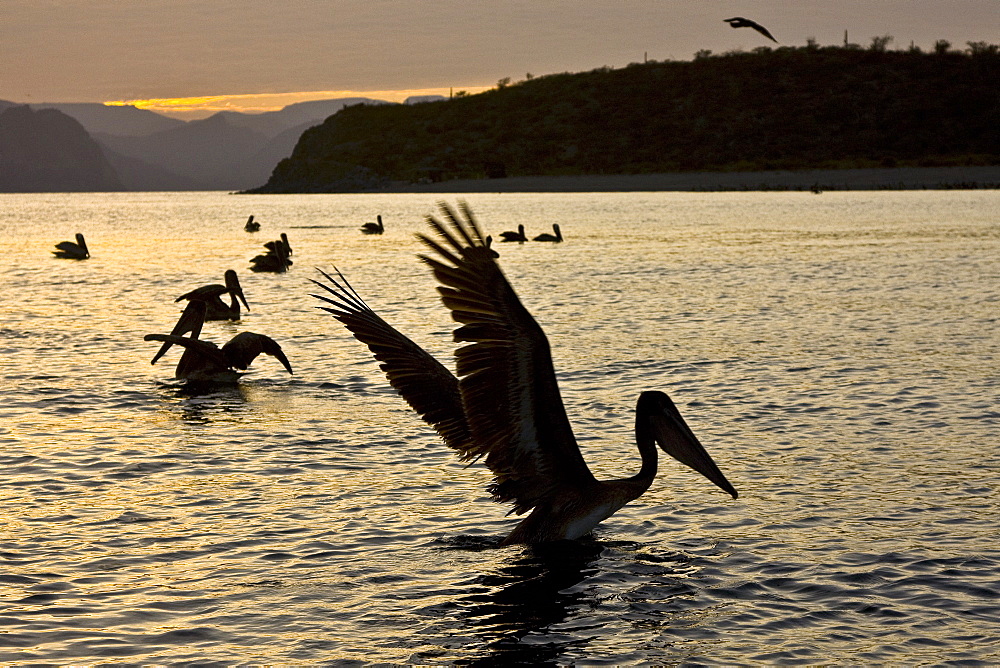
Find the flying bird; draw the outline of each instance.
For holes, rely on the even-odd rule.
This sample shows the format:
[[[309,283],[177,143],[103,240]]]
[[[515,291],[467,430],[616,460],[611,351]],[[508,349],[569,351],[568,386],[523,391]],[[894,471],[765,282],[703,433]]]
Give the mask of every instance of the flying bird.
[[[178,297],[175,302],[184,300],[205,302],[206,306],[205,320],[236,320],[240,318],[240,300],[249,312],[250,310],[235,271],[230,269],[224,273],[225,285],[216,284],[204,285]],[[230,296],[230,304],[223,303],[221,296],[227,292]]]
[[[55,245],[56,249],[53,253],[57,258],[76,259],[80,260],[90,258],[89,251],[82,233],[75,233],[76,243],[68,241],[61,242]]]
[[[533,238],[533,241],[542,242],[554,242],[558,243],[563,241],[560,228],[558,224],[553,224],[553,234],[547,233],[543,233]]]
[[[515,514],[529,513],[501,543],[507,545],[579,538],[649,488],[657,471],[657,443],[665,452],[701,474],[736,498],[737,493],[684,421],[671,399],[663,391],[643,391],[636,404],[635,435],[641,461],[640,471],[632,477],[599,482],[589,470],[573,435],[556,381],[549,345],[543,330],[520,301],[485,244],[485,238],[466,204],[460,204],[464,220],[445,204],[440,205],[446,223],[428,215],[427,220],[435,235],[418,235],[431,252],[421,256],[442,285],[438,289],[457,326],[453,339],[463,345],[455,352],[457,375],[371,310],[338,270],[336,279],[322,271],[329,284],[315,281],[327,294],[313,295],[328,305],[318,307],[330,313],[370,349],[392,386],[465,462],[482,458],[495,477],[488,489],[494,501],[512,503]]]
[[[741,17],[736,17],[732,18],[726,19],[723,21],[726,22],[733,28],[741,28],[748,27],[753,29],[768,38],[777,43],[777,41],[767,29],[755,21]]]
[[[378,214],[376,223],[368,222],[361,226],[360,231],[365,234],[376,234],[380,235],[384,233],[384,227],[381,215]]]
[[[261,223],[254,221],[254,215],[251,214],[246,222],[244,227],[245,231],[251,233],[259,231]]]
[[[159,341],[164,343],[151,361],[153,365],[173,345],[179,345],[185,349],[175,371],[175,377],[190,382],[236,383],[241,375],[237,370],[245,370],[262,353],[275,356],[289,373],[293,373],[289,362],[278,343],[269,337],[251,332],[242,332],[236,335],[220,349],[216,344],[199,338],[205,315],[205,302],[191,300],[170,335],[148,334],[143,337],[147,341]],[[184,333],[190,333],[191,337],[184,337]]]
[[[525,232],[524,225],[519,223],[517,231],[505,231],[500,233],[500,242],[517,242],[524,243],[527,239]]]

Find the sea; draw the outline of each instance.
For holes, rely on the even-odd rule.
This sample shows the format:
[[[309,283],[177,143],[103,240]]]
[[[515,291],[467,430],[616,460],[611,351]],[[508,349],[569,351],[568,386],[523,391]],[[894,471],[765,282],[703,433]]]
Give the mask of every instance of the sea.
[[[0,663],[16,665],[231,664],[396,665],[891,665],[982,666],[1000,662],[1000,190],[953,191],[538,193],[241,195],[220,192],[0,194],[0,298]],[[418,237],[440,203],[466,203],[493,238],[523,223],[530,237],[561,225],[563,243],[493,243],[508,281],[548,335],[562,396],[586,463],[600,480],[630,476],[640,468],[632,430],[636,398],[647,389],[666,391],[741,496],[734,500],[696,473],[664,456],[652,488],[580,540],[540,546],[498,546],[519,519],[488,497],[489,472],[481,463],[463,464],[390,387],[367,349],[318,305],[320,271],[339,270],[382,318],[451,367],[454,323],[440,301]],[[295,373],[263,354],[234,386],[189,387],[173,377],[179,349],[150,365],[158,346],[143,335],[170,332],[183,307],[175,298],[201,285],[221,283],[227,269],[236,269],[250,307],[238,321],[208,322],[200,338],[221,344],[243,331],[265,334],[280,343]],[[249,260],[284,231],[295,261],[287,273],[252,273]],[[52,249],[83,232],[92,256],[84,261],[57,259]],[[358,228],[380,214],[385,234],[366,236]],[[243,231],[251,213],[262,230]]]

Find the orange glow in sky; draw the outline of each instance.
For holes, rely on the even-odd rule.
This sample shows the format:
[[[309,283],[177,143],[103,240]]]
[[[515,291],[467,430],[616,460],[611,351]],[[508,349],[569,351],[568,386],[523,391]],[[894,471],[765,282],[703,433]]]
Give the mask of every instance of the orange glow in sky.
[[[189,119],[208,116],[221,111],[231,111],[245,113],[260,113],[279,110],[286,106],[296,103],[317,100],[362,97],[393,102],[402,102],[411,96],[439,95],[447,97],[454,92],[464,91],[471,94],[487,90],[490,86],[469,86],[467,87],[370,91],[356,91],[350,90],[228,95],[105,101],[104,105],[115,106],[129,105],[167,115]]]

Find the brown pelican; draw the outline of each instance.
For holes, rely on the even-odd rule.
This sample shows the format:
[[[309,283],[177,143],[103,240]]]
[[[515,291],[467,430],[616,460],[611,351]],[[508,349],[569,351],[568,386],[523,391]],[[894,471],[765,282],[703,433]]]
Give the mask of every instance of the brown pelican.
[[[250,310],[239,282],[236,272],[230,269],[226,271],[224,275],[225,285],[213,284],[202,286],[180,296],[174,302],[185,300],[193,301],[204,301],[207,306],[205,320],[236,320],[240,318],[240,300],[248,310]],[[230,304],[225,304],[220,297],[227,292],[230,296]]]
[[[254,215],[251,214],[245,224],[244,228],[246,232],[255,232],[259,231],[260,227],[260,223],[254,221]]]
[[[492,248],[493,237],[488,235],[485,239],[486,246],[490,251],[492,257],[497,258],[499,257],[499,253]]]
[[[289,266],[294,263],[288,258],[286,251],[286,243],[282,240],[275,240],[264,245],[268,248],[268,253],[257,255],[251,259],[251,271],[258,272],[274,272],[281,273],[286,271]]]
[[[737,493],[684,421],[671,399],[661,391],[644,391],[636,402],[635,433],[642,466],[635,476],[618,480],[597,481],[588,468],[573,435],[558,389],[548,343],[543,330],[524,307],[486,247],[484,237],[466,204],[461,204],[464,220],[442,203],[445,224],[428,215],[428,222],[437,236],[418,235],[433,253],[421,257],[442,284],[438,289],[457,326],[453,340],[466,343],[456,351],[457,378],[437,360],[374,313],[338,271],[339,280],[321,271],[330,284],[313,281],[328,293],[317,297],[329,305],[318,307],[329,312],[371,350],[391,384],[420,416],[465,460],[483,459],[495,476],[489,489],[495,501],[513,503],[512,513],[529,513],[502,544],[534,543],[582,537],[630,501],[645,493],[657,471],[656,443],[671,456],[700,473],[736,498]]]
[[[553,228],[554,234],[544,233],[534,237],[533,241],[548,242],[562,242],[563,239],[560,228],[558,224],[553,224]]]
[[[524,243],[527,239],[523,223],[519,224],[517,231],[506,231],[500,233],[500,242],[517,242]]]
[[[179,345],[185,348],[175,371],[176,378],[192,382],[235,383],[241,374],[236,370],[245,370],[262,353],[276,357],[291,375],[292,371],[290,364],[279,345],[269,337],[251,332],[242,332],[236,335],[220,349],[216,344],[198,339],[204,319],[205,303],[200,301],[190,301],[177,324],[169,335],[151,334],[144,335],[144,340],[164,342],[160,349],[151,361],[153,365],[173,345]],[[192,333],[189,338],[182,335],[188,332]]]
[[[363,234],[383,234],[384,231],[384,227],[381,215],[377,215],[377,223],[368,222],[362,225],[360,229]]]
[[[726,22],[733,28],[741,28],[748,27],[753,29],[768,38],[777,43],[777,41],[768,30],[757,22],[741,17],[736,17],[732,18],[726,19],[723,21]]]
[[[68,241],[61,242],[55,245],[57,250],[51,252],[58,258],[76,259],[80,260],[90,258],[89,251],[83,236],[80,232],[75,234],[76,243]]]
[[[272,253],[276,253],[279,245],[283,251],[286,258],[292,255],[292,251],[286,233],[280,233],[280,240],[269,241],[262,245]]]

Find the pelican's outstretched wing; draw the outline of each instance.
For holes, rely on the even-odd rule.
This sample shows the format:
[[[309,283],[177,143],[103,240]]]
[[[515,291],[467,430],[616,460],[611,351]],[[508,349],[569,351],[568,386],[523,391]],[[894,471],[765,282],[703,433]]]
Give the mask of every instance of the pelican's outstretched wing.
[[[282,364],[289,374],[293,373],[289,362],[278,343],[269,337],[251,332],[243,332],[236,335],[222,347],[221,351],[230,367],[244,370],[262,353],[275,357]]]
[[[211,342],[172,334],[168,335],[160,334],[148,334],[144,336],[144,341],[159,341],[164,342],[166,348],[175,344],[183,347],[186,351],[178,368],[178,372],[181,373],[180,364],[188,365],[184,360],[190,351],[198,357],[204,357],[213,364],[222,368],[228,368],[229,364],[226,357],[216,344]],[[154,363],[159,355],[154,359]]]
[[[360,341],[368,346],[392,386],[425,421],[432,425],[448,446],[458,451],[463,460],[476,457],[463,410],[458,380],[449,370],[418,345],[392,327],[368,307],[338,270],[339,281],[320,270],[331,285],[313,281],[329,295],[312,295],[330,305],[318,307],[334,316]]]
[[[446,222],[427,216],[436,237],[418,235],[433,252],[433,256],[422,256],[443,286],[438,289],[454,320],[462,325],[454,331],[455,342],[470,342],[456,351],[457,370],[462,401],[474,445],[471,456],[485,455],[485,462],[496,476],[490,490],[497,501],[512,501],[520,514],[572,487],[578,492],[596,482],[577,447],[558,388],[548,342],[540,326],[523,306],[487,248],[484,237],[466,204],[459,204],[465,221],[444,203],[439,204]]]
[[[189,301],[177,323],[171,331],[171,335],[178,338],[187,333],[191,333],[191,339],[197,340],[204,324],[206,315],[206,302],[198,300]],[[164,343],[151,361],[154,365],[158,359],[163,356],[176,341],[165,339],[155,339],[164,341]],[[147,335],[143,340],[152,340],[149,336],[162,336],[160,335]]]

